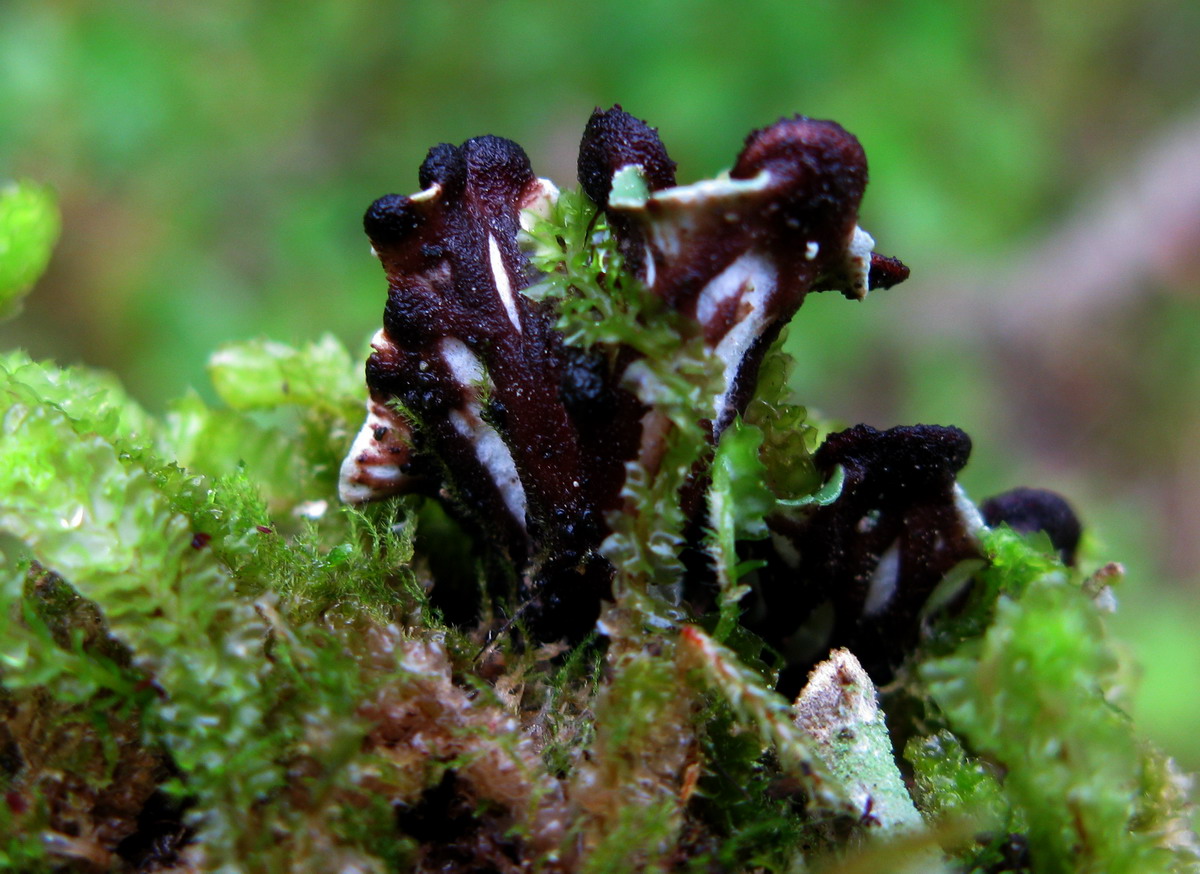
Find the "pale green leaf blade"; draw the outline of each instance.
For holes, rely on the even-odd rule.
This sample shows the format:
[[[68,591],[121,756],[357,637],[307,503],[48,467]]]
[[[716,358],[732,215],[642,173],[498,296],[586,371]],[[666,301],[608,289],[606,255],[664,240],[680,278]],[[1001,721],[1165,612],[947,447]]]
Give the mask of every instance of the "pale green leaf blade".
[[[44,271],[59,233],[61,221],[56,203],[48,189],[28,182],[17,182],[0,188],[0,321],[18,314],[23,299]]]

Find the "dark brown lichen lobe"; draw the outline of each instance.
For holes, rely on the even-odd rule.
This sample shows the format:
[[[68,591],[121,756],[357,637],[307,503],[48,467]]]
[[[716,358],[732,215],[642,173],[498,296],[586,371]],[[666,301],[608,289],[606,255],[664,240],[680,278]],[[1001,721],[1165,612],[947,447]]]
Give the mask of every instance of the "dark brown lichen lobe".
[[[388,276],[390,288],[382,330],[367,368],[372,397],[385,399],[420,424],[413,448],[433,461],[443,484],[452,490],[457,506],[481,510],[495,541],[518,565],[529,558],[529,530],[536,527],[543,538],[552,532],[554,521],[576,524],[590,512],[577,433],[558,398],[563,346],[551,329],[549,315],[520,293],[535,277],[518,241],[523,211],[549,203],[557,193],[552,185],[534,176],[524,152],[513,142],[496,137],[479,137],[456,147],[444,143],[431,150],[418,175],[425,188],[414,197],[383,197],[370,207],[363,223]]]
[[[807,240],[821,238],[832,247],[847,244],[856,225],[857,211],[866,187],[868,173],[865,153],[856,138],[835,122],[796,117],[782,120],[771,126],[751,133],[730,174],[733,179],[752,179],[763,173],[768,174],[770,182],[763,195],[769,194],[761,223],[754,225],[754,230],[777,244],[802,238]],[[777,255],[799,254],[791,250],[780,250]]]
[[[858,140],[834,122],[795,117],[751,133],[728,175],[692,185],[662,189],[649,184],[650,193],[644,200],[616,199],[604,205],[609,213],[627,217],[642,225],[654,257],[653,272],[646,277],[649,284],[681,310],[694,306],[705,286],[740,258],[750,253],[771,264],[778,287],[774,305],[783,317],[790,317],[807,291],[831,287],[858,298],[866,294],[870,252],[869,237],[856,239],[858,209],[867,180],[866,159]],[[617,165],[623,152],[623,143],[607,143],[607,166]],[[584,148],[596,152],[601,147],[585,138]]]
[[[715,439],[743,409],[756,381],[761,358],[811,290],[834,289],[853,299],[863,299],[871,287],[895,284],[907,271],[896,259],[882,259],[873,281],[873,239],[857,225],[858,210],[867,180],[866,159],[858,140],[836,123],[797,116],[751,133],[729,174],[690,185],[661,188],[647,176],[643,190],[632,184],[604,191],[603,206],[627,260],[645,284],[671,308],[695,320],[724,370],[724,385],[709,414]],[[584,133],[581,169],[611,168],[617,180],[632,174],[646,175],[641,164],[623,164],[630,152],[654,153],[646,138],[657,137],[647,125],[624,120],[621,124],[596,124]],[[613,133],[632,129],[638,139],[636,150]]]
[[[837,500],[798,514],[781,513],[770,519],[776,556],[759,580],[759,599],[772,607],[748,618],[748,625],[793,659],[793,670],[784,673],[784,685],[799,683],[808,665],[824,656],[830,647],[849,647],[877,682],[885,682],[916,641],[920,627],[919,618],[932,592],[959,563],[983,558],[979,537],[984,522],[957,484],[956,476],[970,457],[971,441],[959,428],[930,425],[903,426],[881,431],[864,424],[828,436],[813,458],[821,475],[831,478],[840,467],[844,480]]]

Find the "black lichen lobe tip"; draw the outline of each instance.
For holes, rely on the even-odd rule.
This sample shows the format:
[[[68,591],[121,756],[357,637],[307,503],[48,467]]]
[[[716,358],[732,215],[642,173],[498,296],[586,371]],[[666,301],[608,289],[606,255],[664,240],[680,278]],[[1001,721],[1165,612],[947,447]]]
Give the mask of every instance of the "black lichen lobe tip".
[[[418,176],[420,187],[426,189],[435,184],[452,193],[463,185],[466,175],[466,164],[460,148],[448,143],[441,143],[431,148],[419,169]]]
[[[364,215],[363,226],[368,238],[376,245],[386,245],[400,240],[416,232],[421,226],[423,221],[422,217],[408,197],[396,194],[388,194],[373,202]]]
[[[897,427],[881,432],[869,426],[860,424],[844,431],[831,434],[818,450],[814,459],[821,470],[830,471],[835,465],[842,464],[851,480],[869,471],[878,484],[876,488],[886,490],[923,485],[941,488],[952,486],[956,475],[967,463],[971,450],[971,440],[965,432],[953,426],[922,425]]]
[[[601,207],[607,206],[613,174],[625,166],[640,165],[651,192],[675,186],[675,163],[670,158],[655,129],[616,106],[608,110],[595,109],[587,124],[581,141],[578,162],[578,177],[584,191],[592,201]]]
[[[522,197],[535,179],[529,159],[519,144],[503,137],[485,135],[468,140],[459,147],[444,143],[431,148],[419,170],[419,182],[425,191],[435,185],[440,186],[442,197],[455,202],[469,186],[469,196],[486,204],[494,211],[506,209],[520,210]]]
[[[991,528],[1005,523],[1019,533],[1045,532],[1065,564],[1073,566],[1082,532],[1082,526],[1071,505],[1060,495],[1052,491],[1034,488],[1017,488],[985,500],[979,507],[985,521]]]
[[[515,215],[522,207],[525,197],[536,180],[526,153],[516,142],[489,135],[470,139],[461,146],[442,143],[430,149],[419,170],[418,178],[423,194],[409,197],[393,194],[379,198],[368,209],[364,217],[364,229],[371,240],[385,245],[396,242],[419,229],[429,211],[422,206],[428,201],[458,202],[470,187],[469,197],[481,204],[485,212],[511,212]]]
[[[512,140],[487,134],[467,141],[461,147],[474,197],[486,202],[492,212],[515,212],[520,209],[526,193],[536,180],[529,158],[521,146]]]

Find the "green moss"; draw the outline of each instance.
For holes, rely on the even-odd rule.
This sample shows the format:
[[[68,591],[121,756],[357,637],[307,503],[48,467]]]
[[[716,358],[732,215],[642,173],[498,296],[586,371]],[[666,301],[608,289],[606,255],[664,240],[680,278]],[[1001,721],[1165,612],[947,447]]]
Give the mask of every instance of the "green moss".
[[[705,760],[714,764],[699,777],[696,791],[695,812],[718,842],[711,852],[711,860],[731,870],[760,868],[774,872],[786,871],[797,855],[796,848],[802,846],[807,834],[806,819],[792,797],[783,790],[791,788],[781,778],[772,754],[765,753],[758,735],[746,731],[741,720],[724,700],[713,701],[702,717],[701,742]]]
[[[716,571],[719,590],[719,621],[713,633],[716,640],[723,641],[731,634],[738,621],[738,603],[749,591],[749,587],[738,585],[739,578],[762,563],[738,561],[737,541],[765,538],[768,534],[764,517],[775,508],[775,500],[765,481],[765,467],[760,457],[763,435],[760,429],[737,420],[723,434],[714,456],[708,501],[709,517],[708,549]]]
[[[985,827],[1012,830],[1011,813],[1005,801],[998,776],[984,763],[967,755],[957,737],[948,731],[943,730],[933,735],[911,739],[905,749],[904,756],[911,765],[918,799],[929,815],[939,818],[962,816],[968,817]]]
[[[1018,549],[1010,539],[1003,542],[1003,579],[1019,591],[998,597],[994,620],[982,638],[967,641],[952,655],[925,663],[919,670],[932,696],[945,713],[952,731],[1005,768],[1004,793],[1016,816],[1027,824],[1030,850],[1038,871],[1108,871],[1188,870],[1196,863],[1191,853],[1162,846],[1153,835],[1135,826],[1143,777],[1149,763],[1127,717],[1110,703],[1118,665],[1094,603],[1058,569],[1044,572],[1031,579],[1017,579],[1021,569],[1046,567],[1032,548]],[[935,804],[953,806],[962,798],[962,767],[940,792],[934,792]],[[995,812],[996,800],[983,776],[969,785],[967,794]]]
[[[0,320],[10,318],[20,311],[22,300],[45,269],[60,229],[60,218],[55,200],[48,190],[28,182],[19,182],[0,187]]]
[[[788,335],[785,328],[767,353],[760,368],[755,395],[748,405],[743,419],[749,424],[760,428],[764,435],[760,454],[764,468],[763,475],[772,492],[782,500],[796,499],[810,494],[821,485],[811,457],[818,441],[819,428],[809,420],[807,409],[791,401],[790,375],[796,361],[783,350]]]
[[[5,600],[13,620],[0,633],[5,687],[44,687],[61,700],[87,701],[98,712],[114,706],[137,709],[145,737],[168,752],[181,777],[172,784],[195,802],[191,814],[215,857],[243,851],[256,832],[245,830],[245,810],[260,809],[266,822],[287,812],[262,806],[287,780],[286,760],[308,744],[309,723],[346,726],[358,745],[362,730],[348,716],[362,692],[357,679],[361,669],[336,632],[312,623],[321,614],[350,601],[358,612],[389,617],[418,598],[411,569],[411,530],[389,518],[335,512],[326,532],[313,522],[285,542],[244,470],[210,480],[156,460],[166,438],[151,439],[137,409],[101,389],[90,375],[10,361],[2,372],[9,405],[0,428],[0,450],[6,462],[0,471],[0,528],[6,532]],[[122,669],[108,655],[56,631],[66,603],[84,598],[131,661]],[[22,583],[31,558],[70,581],[71,595],[26,595]],[[331,532],[343,540],[331,550],[321,543]]]
[[[858,810],[844,785],[832,779],[815,753],[813,740],[795,722],[795,715],[789,703],[766,684],[761,674],[743,664],[735,654],[694,626],[684,630],[680,645],[679,661],[683,669],[696,678],[693,682],[710,687],[720,694],[747,728],[756,733],[763,748],[773,750],[784,774],[795,781],[816,810],[837,815],[857,815]]]

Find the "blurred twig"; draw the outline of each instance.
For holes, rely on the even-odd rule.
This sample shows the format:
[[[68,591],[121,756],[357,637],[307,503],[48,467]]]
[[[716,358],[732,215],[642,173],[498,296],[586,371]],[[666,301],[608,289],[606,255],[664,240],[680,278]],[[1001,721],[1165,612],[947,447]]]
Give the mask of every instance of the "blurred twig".
[[[909,316],[928,331],[953,337],[974,336],[1043,349],[1061,344],[1064,334],[1076,334],[1129,304],[1131,299],[1160,286],[1200,289],[1195,277],[1200,261],[1200,105],[1175,124],[1151,137],[1124,172],[1092,196],[1086,198],[1057,226],[1030,238],[999,262],[962,264],[946,270]]]

